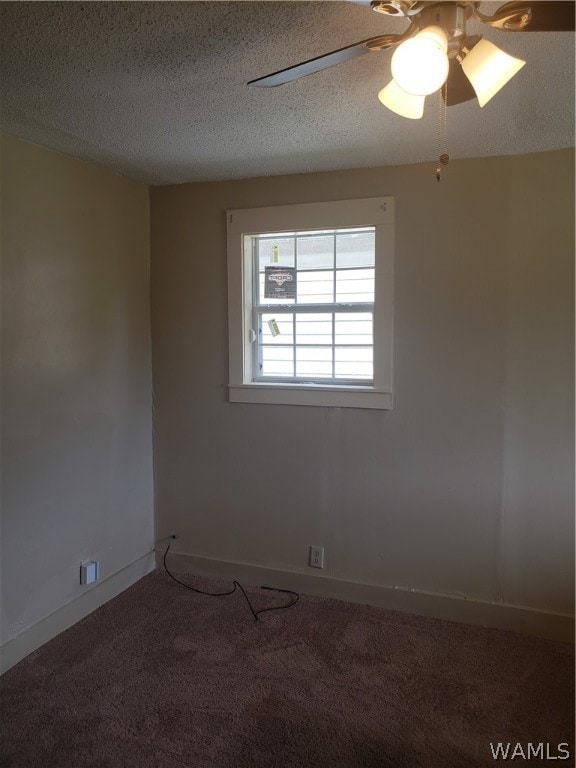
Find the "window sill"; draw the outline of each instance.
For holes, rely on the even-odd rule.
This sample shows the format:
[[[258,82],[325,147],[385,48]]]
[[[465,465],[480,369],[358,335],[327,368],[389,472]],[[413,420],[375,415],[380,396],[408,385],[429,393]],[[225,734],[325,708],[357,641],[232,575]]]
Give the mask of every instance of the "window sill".
[[[292,385],[288,384],[256,383],[229,386],[229,401],[245,403],[337,407],[343,407],[388,410],[392,409],[392,393],[384,391],[378,391],[371,387],[353,386]]]

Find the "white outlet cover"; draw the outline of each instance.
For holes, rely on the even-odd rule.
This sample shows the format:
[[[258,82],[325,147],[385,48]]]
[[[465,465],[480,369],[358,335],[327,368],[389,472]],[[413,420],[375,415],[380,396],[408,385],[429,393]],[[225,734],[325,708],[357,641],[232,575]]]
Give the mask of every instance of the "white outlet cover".
[[[99,576],[99,565],[98,561],[89,561],[89,562],[81,564],[80,575],[80,583],[83,585],[88,585],[98,580]]]
[[[310,562],[309,560],[310,567],[318,568],[320,569],[324,568],[324,548],[320,546],[311,545],[310,548]]]

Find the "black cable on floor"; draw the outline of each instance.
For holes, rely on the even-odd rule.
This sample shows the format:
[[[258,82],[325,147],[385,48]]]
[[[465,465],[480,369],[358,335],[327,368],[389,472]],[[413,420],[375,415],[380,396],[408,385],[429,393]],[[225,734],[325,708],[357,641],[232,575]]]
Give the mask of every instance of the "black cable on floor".
[[[167,563],[167,556],[171,546],[172,538],[168,544],[163,556],[163,562],[164,568],[169,577],[182,586],[199,594],[213,597],[228,596],[234,594],[238,588],[244,596],[253,616],[256,622],[259,615],[265,612],[290,608],[298,602],[299,598],[299,594],[290,590],[279,589],[266,586],[259,587],[262,589],[288,594],[292,596],[292,601],[284,605],[268,607],[255,611],[243,587],[238,581],[234,580],[232,589],[222,592],[211,592],[198,589],[182,581],[172,574],[168,568]]]

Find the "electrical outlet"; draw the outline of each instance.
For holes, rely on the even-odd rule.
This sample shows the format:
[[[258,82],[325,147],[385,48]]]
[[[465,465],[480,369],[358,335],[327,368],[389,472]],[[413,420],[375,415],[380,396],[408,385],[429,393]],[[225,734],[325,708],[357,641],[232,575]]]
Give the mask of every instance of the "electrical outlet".
[[[324,548],[320,546],[311,545],[309,553],[309,563],[310,567],[318,568],[320,569],[324,568]]]

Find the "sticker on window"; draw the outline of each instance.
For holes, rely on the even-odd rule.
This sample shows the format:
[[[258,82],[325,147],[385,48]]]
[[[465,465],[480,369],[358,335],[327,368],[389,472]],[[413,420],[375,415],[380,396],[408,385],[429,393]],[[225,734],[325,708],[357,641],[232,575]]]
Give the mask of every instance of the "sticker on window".
[[[268,325],[270,332],[273,337],[280,335],[280,332],[278,324],[276,320],[272,319],[268,321]]]
[[[265,283],[264,298],[273,298],[296,299],[296,267],[265,266]]]

